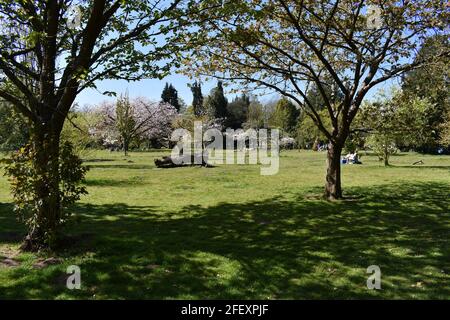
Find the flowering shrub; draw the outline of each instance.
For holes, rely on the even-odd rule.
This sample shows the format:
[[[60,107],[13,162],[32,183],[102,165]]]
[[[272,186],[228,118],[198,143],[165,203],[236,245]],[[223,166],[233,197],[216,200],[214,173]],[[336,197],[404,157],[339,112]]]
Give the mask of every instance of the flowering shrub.
[[[111,102],[105,102],[99,107],[98,112],[100,116],[100,120],[93,132],[105,147],[118,149],[116,148],[123,146],[124,142],[142,142],[157,141],[161,145],[167,145],[172,129],[172,121],[176,118],[177,112],[175,108],[169,104],[153,102],[145,98],[138,98],[130,100],[126,97],[118,99],[117,103]]]

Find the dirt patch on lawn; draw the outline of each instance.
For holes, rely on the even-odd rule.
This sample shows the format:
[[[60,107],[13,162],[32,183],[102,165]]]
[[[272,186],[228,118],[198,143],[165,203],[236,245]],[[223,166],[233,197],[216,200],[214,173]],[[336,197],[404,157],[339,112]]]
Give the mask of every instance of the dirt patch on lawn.
[[[33,264],[33,268],[37,269],[41,269],[47,267],[51,265],[55,265],[60,264],[64,261],[62,260],[64,259],[51,257],[51,258],[44,259],[40,259],[35,263]]]
[[[12,267],[16,267],[20,266],[20,262],[15,258],[19,255],[19,250],[8,246],[0,246],[0,267],[10,268]]]
[[[20,266],[20,262],[14,259],[6,257],[0,257],[0,267],[10,268],[12,267],[16,267]]]

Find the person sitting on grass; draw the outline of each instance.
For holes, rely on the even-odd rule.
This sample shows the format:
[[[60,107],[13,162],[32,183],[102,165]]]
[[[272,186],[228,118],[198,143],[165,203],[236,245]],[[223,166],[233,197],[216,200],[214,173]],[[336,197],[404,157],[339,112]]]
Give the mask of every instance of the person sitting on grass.
[[[349,160],[349,163],[356,164],[362,164],[362,162],[360,162],[358,153],[355,149],[355,151],[352,155],[351,153],[351,156]]]
[[[355,151],[354,153],[349,153],[342,159],[342,163],[345,164],[361,164],[363,163],[359,161],[359,156],[356,150]]]

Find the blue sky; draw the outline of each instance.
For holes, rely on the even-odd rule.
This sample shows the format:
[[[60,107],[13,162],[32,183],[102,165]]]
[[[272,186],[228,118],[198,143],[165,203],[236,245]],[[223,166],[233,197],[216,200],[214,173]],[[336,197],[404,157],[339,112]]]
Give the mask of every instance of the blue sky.
[[[187,77],[179,74],[173,74],[161,80],[157,79],[150,79],[133,82],[129,82],[122,80],[107,80],[98,82],[97,85],[98,90],[91,89],[87,89],[78,95],[76,101],[81,108],[87,105],[93,106],[105,100],[112,100],[116,98],[103,95],[100,93],[106,91],[113,91],[119,94],[128,91],[130,97],[146,97],[155,101],[159,101],[161,96],[162,91],[166,82],[173,84],[177,90],[179,95],[188,106],[192,103],[192,94],[190,89],[187,85],[194,81]],[[374,97],[379,89],[386,88],[399,83],[396,79],[379,85],[370,91],[366,99],[370,99]],[[202,90],[204,96],[208,95],[211,89],[216,86],[217,81],[213,79],[208,81],[202,81]],[[269,100],[275,96],[275,95],[260,98],[261,101]],[[236,94],[227,94],[229,101]]]
[[[192,94],[190,89],[187,85],[194,81],[185,76],[177,74],[173,74],[161,80],[157,79],[150,79],[133,82],[129,82],[122,80],[107,80],[98,82],[97,85],[98,90],[91,89],[87,89],[78,95],[76,101],[81,107],[87,105],[94,105],[106,100],[114,99],[114,97],[109,97],[101,94],[101,92],[108,91],[112,91],[118,94],[128,91],[130,97],[135,97],[142,96],[156,101],[160,100],[162,91],[166,82],[172,83],[178,91],[179,96],[184,100],[187,105],[190,105],[192,101]],[[202,82],[202,90],[205,97],[216,84],[216,81],[212,80],[207,82]]]

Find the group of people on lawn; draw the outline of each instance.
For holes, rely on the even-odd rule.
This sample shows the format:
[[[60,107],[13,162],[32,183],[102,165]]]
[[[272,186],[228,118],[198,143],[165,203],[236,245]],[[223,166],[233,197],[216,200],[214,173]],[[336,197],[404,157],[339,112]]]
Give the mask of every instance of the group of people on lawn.
[[[362,164],[362,163],[359,158],[360,158],[356,149],[352,152],[350,152],[346,155],[341,157],[341,163],[344,164]],[[328,145],[325,143],[321,143],[323,142],[319,141],[315,143],[315,145],[318,151],[323,151],[327,150]]]
[[[352,153],[348,153],[345,157],[344,155],[341,160],[342,164],[362,164],[362,162],[360,162],[358,154],[356,150]]]

